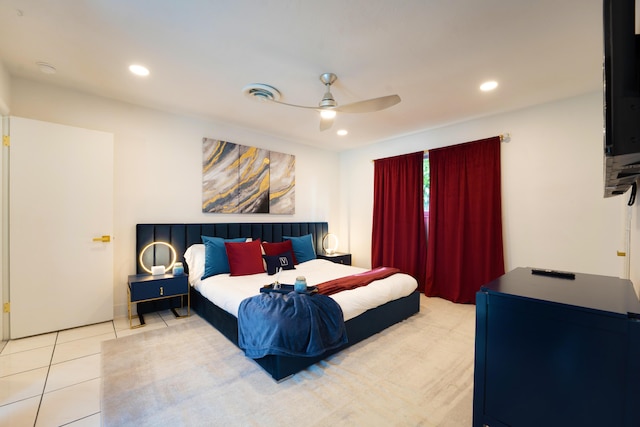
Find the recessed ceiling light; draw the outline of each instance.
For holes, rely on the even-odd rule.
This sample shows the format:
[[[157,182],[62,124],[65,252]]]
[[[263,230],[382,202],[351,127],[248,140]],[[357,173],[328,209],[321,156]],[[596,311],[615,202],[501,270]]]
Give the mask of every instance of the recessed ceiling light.
[[[484,92],[493,90],[497,88],[498,84],[496,81],[489,81],[482,83],[480,86],[480,90],[484,91],[486,91]]]
[[[38,66],[40,71],[45,74],[55,74],[57,70],[54,66],[45,62],[36,62],[37,66]]]
[[[149,74],[149,70],[145,67],[141,65],[135,65],[135,64],[129,66],[129,70],[134,74],[140,76],[148,76]]]
[[[337,135],[342,136],[344,136],[348,134],[348,131],[344,129],[342,129],[337,131]]]

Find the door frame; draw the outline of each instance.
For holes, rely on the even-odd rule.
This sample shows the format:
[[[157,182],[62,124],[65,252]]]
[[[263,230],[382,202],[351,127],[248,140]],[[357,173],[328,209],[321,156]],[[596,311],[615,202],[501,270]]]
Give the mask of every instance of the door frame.
[[[9,146],[4,143],[9,134],[9,120],[8,111],[0,106],[0,111],[1,121],[0,128],[2,135],[2,148],[0,151],[0,161],[2,172],[0,178],[0,228],[0,296],[1,294],[0,303],[0,341],[5,341],[9,339],[9,313],[4,310],[5,304],[9,302],[9,253],[8,249],[9,245],[9,217],[8,213],[9,209]]]

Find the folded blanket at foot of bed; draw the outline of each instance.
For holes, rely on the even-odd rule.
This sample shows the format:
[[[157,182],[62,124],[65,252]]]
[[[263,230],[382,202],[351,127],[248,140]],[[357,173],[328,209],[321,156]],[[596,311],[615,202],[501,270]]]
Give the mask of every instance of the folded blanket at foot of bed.
[[[347,342],[342,310],[334,300],[324,295],[309,295],[292,292],[287,294],[273,293],[263,293],[246,299],[241,302],[238,312],[238,346],[245,351],[245,356],[257,359],[269,354],[288,356],[317,356],[343,345]]]
[[[321,283],[316,286],[320,294],[326,295],[330,295],[341,291],[348,290],[367,285],[373,281],[385,278],[401,271],[399,269],[391,267],[379,267],[371,270]]]

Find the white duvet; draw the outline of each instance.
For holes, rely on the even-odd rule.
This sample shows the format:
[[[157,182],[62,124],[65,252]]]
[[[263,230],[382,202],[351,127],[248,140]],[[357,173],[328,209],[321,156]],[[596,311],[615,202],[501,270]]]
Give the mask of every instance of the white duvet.
[[[379,306],[396,299],[407,296],[416,290],[418,284],[414,278],[406,274],[398,273],[384,279],[374,281],[368,285],[330,295],[340,306],[343,312],[345,321],[354,318],[368,310]],[[265,273],[245,276],[231,276],[227,274],[216,275],[203,280],[197,280],[192,284],[202,295],[227,312],[237,317],[240,303],[243,299],[259,294],[259,289],[263,286],[274,282],[276,275],[270,276]],[[279,282],[283,284],[294,284],[296,276],[305,276],[308,286],[313,286],[326,281],[350,275],[367,271],[367,269],[339,264],[326,260],[316,259],[296,265],[296,270],[282,271],[279,277]]]

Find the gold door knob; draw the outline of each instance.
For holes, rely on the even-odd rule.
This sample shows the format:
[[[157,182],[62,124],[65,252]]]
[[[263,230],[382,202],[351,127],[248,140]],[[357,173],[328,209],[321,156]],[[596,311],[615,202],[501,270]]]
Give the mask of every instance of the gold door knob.
[[[95,242],[102,242],[107,243],[111,241],[111,239],[109,235],[102,235],[104,236],[93,238],[94,243]]]

